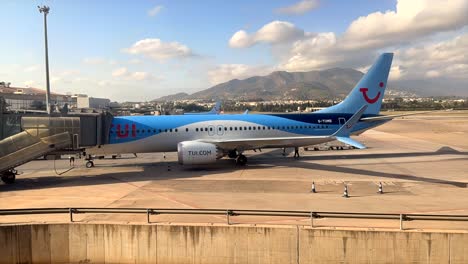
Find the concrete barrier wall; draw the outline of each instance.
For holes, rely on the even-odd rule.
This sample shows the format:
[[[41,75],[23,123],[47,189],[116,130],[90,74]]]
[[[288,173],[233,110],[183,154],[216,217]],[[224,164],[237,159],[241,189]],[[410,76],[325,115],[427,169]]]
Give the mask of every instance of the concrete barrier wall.
[[[82,224],[40,224],[34,225],[0,226],[0,263],[166,263],[319,263],[468,263],[468,233],[449,233],[370,231],[315,229],[295,227],[207,226],[145,225]]]

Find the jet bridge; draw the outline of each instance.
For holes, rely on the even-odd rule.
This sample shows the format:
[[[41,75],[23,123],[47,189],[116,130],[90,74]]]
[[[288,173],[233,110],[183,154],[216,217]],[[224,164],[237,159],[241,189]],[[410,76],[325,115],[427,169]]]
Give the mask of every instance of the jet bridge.
[[[58,155],[66,153],[74,153],[83,152],[85,148],[105,144],[107,144],[109,140],[108,136],[113,116],[109,114],[82,114],[80,115],[72,115],[65,117],[22,117],[21,122],[22,132],[4,139],[0,141],[0,174],[2,181],[8,184],[13,183],[16,177],[16,172],[15,167],[19,166],[30,161],[49,154]]]

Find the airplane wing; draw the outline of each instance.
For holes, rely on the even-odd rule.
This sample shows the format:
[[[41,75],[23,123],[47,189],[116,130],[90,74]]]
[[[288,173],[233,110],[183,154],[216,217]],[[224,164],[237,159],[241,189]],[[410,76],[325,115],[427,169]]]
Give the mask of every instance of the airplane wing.
[[[426,111],[410,113],[395,115],[386,115],[371,117],[361,118],[360,121],[365,122],[379,121],[386,120],[391,120],[395,118],[407,116],[423,114],[437,112],[442,112],[439,110],[436,110],[432,111]],[[449,111],[452,109],[447,109],[449,110],[442,110],[445,111]]]
[[[229,150],[236,149],[240,149],[244,150],[249,149],[272,147],[302,146],[318,144],[330,141],[335,139],[344,142],[347,144],[355,146],[359,148],[365,148],[363,145],[349,138],[352,128],[359,120],[366,109],[368,105],[365,105],[357,112],[341,127],[333,134],[321,136],[305,136],[283,137],[246,138],[242,139],[206,139],[198,140],[201,142],[212,143],[218,146],[219,148]]]

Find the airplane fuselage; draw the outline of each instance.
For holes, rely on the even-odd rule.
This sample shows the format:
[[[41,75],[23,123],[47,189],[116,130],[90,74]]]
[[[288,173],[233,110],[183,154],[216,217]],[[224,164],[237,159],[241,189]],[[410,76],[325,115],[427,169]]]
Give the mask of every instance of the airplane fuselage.
[[[236,114],[214,115],[184,115],[162,116],[126,116],[114,118],[109,135],[110,144],[104,145],[88,150],[88,153],[104,155],[124,153],[140,153],[177,151],[177,144],[182,141],[247,139],[283,137],[324,136],[334,134],[353,114],[338,114],[302,113],[300,114]],[[289,144],[285,141],[277,145],[260,146],[264,148],[273,147],[283,147],[304,146],[328,142],[329,138],[318,138],[299,141]],[[353,128],[353,134],[361,133],[366,130],[385,123],[383,120],[378,122],[359,122]]]

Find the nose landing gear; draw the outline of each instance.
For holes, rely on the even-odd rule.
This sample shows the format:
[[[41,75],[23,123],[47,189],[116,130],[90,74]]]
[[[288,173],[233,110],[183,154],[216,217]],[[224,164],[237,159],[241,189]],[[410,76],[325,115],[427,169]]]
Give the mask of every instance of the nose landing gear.
[[[86,168],[90,168],[94,167],[93,157],[91,155],[87,155],[89,156],[86,158],[86,162],[87,161],[85,165],[86,165]]]
[[[88,160],[86,163],[86,168],[90,168],[94,167],[94,162],[92,160]]]

